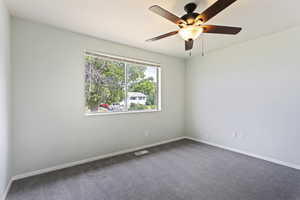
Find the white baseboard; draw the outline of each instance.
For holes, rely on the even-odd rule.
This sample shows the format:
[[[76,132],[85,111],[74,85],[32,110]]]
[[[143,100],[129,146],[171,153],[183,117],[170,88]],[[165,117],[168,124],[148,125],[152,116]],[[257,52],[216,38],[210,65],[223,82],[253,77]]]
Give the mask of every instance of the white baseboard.
[[[6,200],[7,196],[12,184],[13,180],[14,179],[10,179],[5,190],[3,196],[2,194],[2,198],[0,198],[2,200]]]
[[[191,137],[185,137],[185,139],[189,139],[194,141],[197,142],[206,144],[220,148],[231,151],[242,154],[259,159],[263,160],[277,164],[288,167],[295,169],[300,170],[300,166],[298,165],[287,162],[282,161],[275,159],[250,153],[233,148],[229,147],[228,147],[214,143],[204,140],[198,139]]]
[[[300,170],[300,166],[290,163],[278,160],[271,158],[269,158],[246,152],[236,149],[228,147],[207,141],[194,138],[190,137],[182,136],[184,137],[179,137],[164,141],[142,146],[135,148],[128,149],[116,152],[103,155],[77,161],[64,164],[51,167],[34,171],[16,175],[11,178],[1,200],[5,200],[13,181],[20,179],[29,177],[54,171],[74,166],[86,163],[115,156],[133,152],[144,149],[164,144],[184,139],[194,140],[193,141],[206,144],[224,149],[238,153],[242,154],[259,159],[271,162],[277,164]]]
[[[133,152],[144,149],[160,145],[176,141],[186,138],[184,137],[178,137],[176,138],[175,138],[167,140],[160,142],[155,143],[148,145],[146,145],[135,148],[128,149],[103,155],[98,156],[81,160],[64,164],[59,165],[47,168],[34,171],[21,174],[20,174],[13,176],[12,181],[21,179],[33,176],[50,172],[66,168],[71,167],[82,164],[87,163],[94,161],[111,157],[127,153]]]

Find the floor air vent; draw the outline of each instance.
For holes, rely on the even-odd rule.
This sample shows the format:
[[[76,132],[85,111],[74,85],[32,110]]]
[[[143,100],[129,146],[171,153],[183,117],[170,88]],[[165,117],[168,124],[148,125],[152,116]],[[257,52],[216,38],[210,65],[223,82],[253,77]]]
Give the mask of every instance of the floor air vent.
[[[142,156],[147,154],[150,152],[147,150],[143,150],[135,152],[134,151],[134,155],[137,156]]]

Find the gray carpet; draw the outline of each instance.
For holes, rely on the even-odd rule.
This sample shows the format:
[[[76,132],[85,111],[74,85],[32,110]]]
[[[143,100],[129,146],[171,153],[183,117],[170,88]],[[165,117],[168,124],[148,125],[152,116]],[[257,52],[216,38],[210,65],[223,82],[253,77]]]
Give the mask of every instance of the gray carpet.
[[[137,158],[131,154],[127,154],[82,165],[21,180],[14,182],[8,196],[8,200],[184,200],[300,200],[300,171],[274,164],[203,144],[196,143],[188,140],[182,140],[177,142],[167,144],[156,147],[150,149],[151,153],[145,156]]]

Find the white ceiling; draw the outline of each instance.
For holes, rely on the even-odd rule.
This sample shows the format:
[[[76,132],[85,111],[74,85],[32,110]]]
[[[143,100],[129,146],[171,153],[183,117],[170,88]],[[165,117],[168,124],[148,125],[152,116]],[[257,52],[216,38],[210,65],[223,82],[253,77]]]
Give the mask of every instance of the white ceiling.
[[[200,12],[217,0],[6,0],[6,3],[12,15],[27,19],[52,25],[69,30],[120,43],[169,55],[180,57],[188,57],[188,53],[184,52],[184,43],[182,39],[176,36],[150,43],[145,42],[146,39],[171,31],[176,30],[177,26],[164,19],[148,10],[150,6],[157,4],[174,13],[181,17],[184,13],[183,7],[186,3],[195,2],[198,4],[197,12]],[[205,50],[210,51],[226,47],[238,43],[283,30],[291,27],[300,25],[300,14],[299,10],[300,4],[300,0],[239,0],[208,22],[208,24],[239,26],[243,28],[242,32],[236,36],[218,35],[204,34]],[[198,39],[192,52],[194,56],[201,54],[201,40]]]

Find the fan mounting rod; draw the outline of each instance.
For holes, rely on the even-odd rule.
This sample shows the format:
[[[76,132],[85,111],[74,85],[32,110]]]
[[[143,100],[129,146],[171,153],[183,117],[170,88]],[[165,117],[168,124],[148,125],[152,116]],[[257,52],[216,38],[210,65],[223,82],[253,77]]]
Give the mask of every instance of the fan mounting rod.
[[[192,13],[196,10],[197,6],[197,4],[193,3],[189,3],[184,6],[184,10],[188,13]]]

